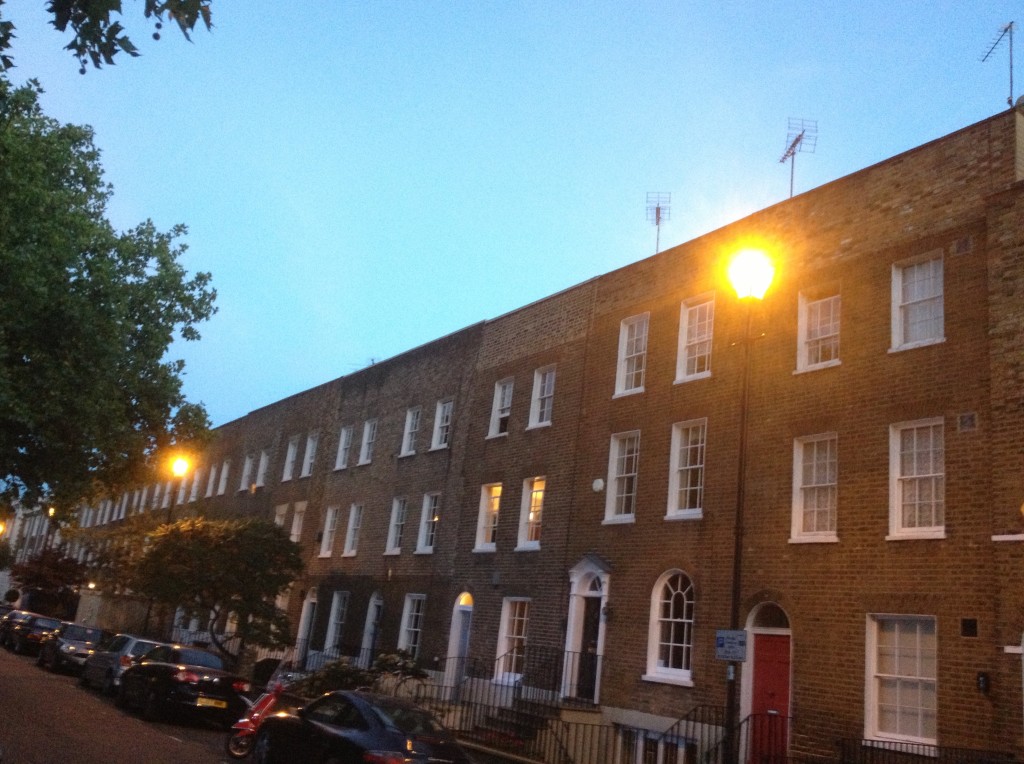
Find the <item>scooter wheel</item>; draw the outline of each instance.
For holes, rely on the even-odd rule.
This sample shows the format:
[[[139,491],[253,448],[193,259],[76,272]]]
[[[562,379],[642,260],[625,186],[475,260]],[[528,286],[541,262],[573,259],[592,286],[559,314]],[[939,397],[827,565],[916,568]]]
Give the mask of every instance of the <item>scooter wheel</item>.
[[[255,740],[255,736],[252,732],[232,731],[228,736],[225,742],[225,750],[228,755],[235,759],[242,759],[247,758],[252,751]]]

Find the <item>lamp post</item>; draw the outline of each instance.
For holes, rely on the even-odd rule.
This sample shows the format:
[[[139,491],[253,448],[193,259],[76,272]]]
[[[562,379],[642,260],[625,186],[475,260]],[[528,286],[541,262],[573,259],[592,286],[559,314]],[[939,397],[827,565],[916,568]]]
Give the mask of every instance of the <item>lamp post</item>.
[[[728,278],[745,310],[742,341],[743,353],[741,370],[736,499],[734,522],[729,624],[731,632],[740,629],[740,604],[742,596],[742,577],[745,500],[747,431],[752,304],[763,299],[774,276],[774,266],[767,254],[757,249],[744,249],[735,255],[728,267]],[[726,728],[726,762],[733,764],[738,761],[736,731],[738,716],[738,703],[736,677],[737,661],[730,659],[727,669]]]
[[[184,481],[186,476],[191,471],[191,462],[185,457],[180,455],[173,458],[171,465],[171,472],[174,477]],[[173,520],[173,509],[176,496],[172,495],[168,503],[167,521],[169,525]]]

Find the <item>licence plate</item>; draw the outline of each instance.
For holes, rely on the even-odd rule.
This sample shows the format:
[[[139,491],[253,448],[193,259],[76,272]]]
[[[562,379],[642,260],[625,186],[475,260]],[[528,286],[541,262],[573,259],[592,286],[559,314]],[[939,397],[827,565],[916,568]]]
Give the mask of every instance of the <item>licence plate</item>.
[[[199,707],[227,708],[227,701],[204,697],[198,697],[195,704]]]

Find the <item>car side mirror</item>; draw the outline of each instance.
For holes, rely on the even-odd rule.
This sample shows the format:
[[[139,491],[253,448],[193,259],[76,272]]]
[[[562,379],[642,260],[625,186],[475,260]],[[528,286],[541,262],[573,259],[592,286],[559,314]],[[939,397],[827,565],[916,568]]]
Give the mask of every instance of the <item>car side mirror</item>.
[[[296,708],[294,712],[299,718],[304,720],[306,717],[306,710],[304,707]]]

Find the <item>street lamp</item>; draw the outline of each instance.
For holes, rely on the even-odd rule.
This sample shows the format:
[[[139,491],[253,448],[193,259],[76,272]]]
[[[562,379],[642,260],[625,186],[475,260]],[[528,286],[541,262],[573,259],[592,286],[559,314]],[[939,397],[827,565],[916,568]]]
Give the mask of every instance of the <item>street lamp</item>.
[[[727,269],[728,278],[740,301],[746,305],[742,341],[743,349],[739,419],[739,433],[733,557],[730,605],[730,630],[736,632],[740,627],[740,604],[742,593],[742,575],[745,499],[747,422],[748,410],[752,304],[763,299],[773,279],[775,270],[773,263],[766,253],[759,249],[743,249],[734,256]],[[737,661],[729,660],[727,671],[726,733],[726,761],[732,764],[738,761],[735,734],[738,715],[738,705],[736,679]]]
[[[192,466],[188,458],[180,455],[173,458],[171,464],[171,472],[174,477],[179,479],[183,482],[190,471]],[[175,498],[172,494],[167,504],[168,509],[167,516],[167,521],[169,525],[173,520],[173,509]]]

